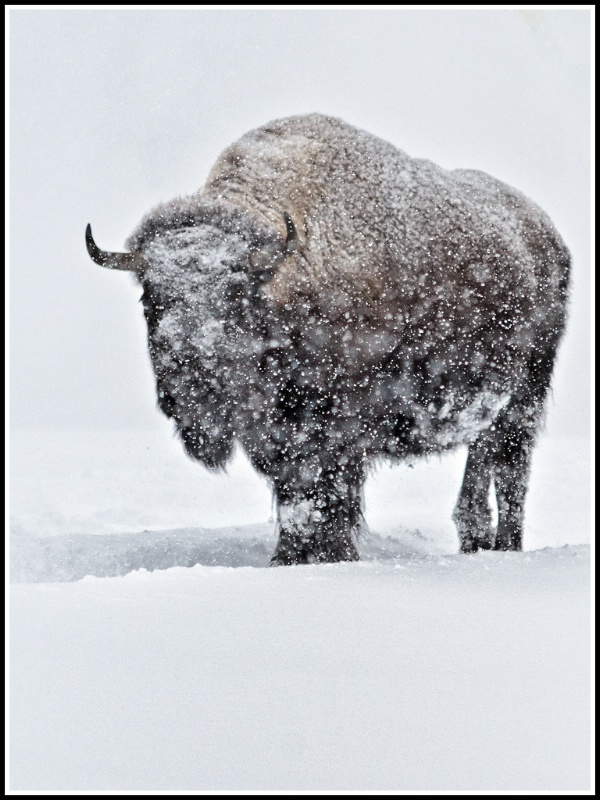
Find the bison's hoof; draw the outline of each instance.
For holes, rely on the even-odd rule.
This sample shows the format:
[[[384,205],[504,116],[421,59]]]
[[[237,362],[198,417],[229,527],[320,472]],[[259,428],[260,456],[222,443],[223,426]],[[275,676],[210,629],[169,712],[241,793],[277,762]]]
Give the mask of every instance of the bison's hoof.
[[[290,554],[286,552],[282,552],[280,553],[275,553],[272,557],[270,561],[270,566],[289,566],[298,564],[307,563],[306,561],[298,557],[297,554]]]
[[[348,561],[355,561],[359,560],[359,553],[353,545],[330,549],[315,549],[288,547],[278,547],[271,559],[270,566],[286,566],[302,564],[333,563]]]
[[[465,554],[478,552],[480,550],[492,550],[492,544],[488,537],[467,536],[461,542],[461,553]]]
[[[518,539],[500,540],[496,540],[492,550],[499,551],[522,551],[522,542],[520,538]]]
[[[461,553],[465,554],[477,552],[478,548],[477,544],[477,540],[472,537],[468,537],[461,541]]]

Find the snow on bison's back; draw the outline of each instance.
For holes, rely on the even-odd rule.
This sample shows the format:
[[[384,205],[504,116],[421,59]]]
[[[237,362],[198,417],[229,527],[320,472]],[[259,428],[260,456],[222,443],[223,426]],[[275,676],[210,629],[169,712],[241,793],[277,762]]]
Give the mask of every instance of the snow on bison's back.
[[[278,505],[279,539],[272,564],[357,559],[356,537],[362,517],[361,491],[368,465],[373,459],[414,457],[468,444],[465,477],[454,514],[463,553],[483,548],[520,549],[531,453],[565,320],[570,258],[566,248],[546,214],[519,192],[479,171],[446,171],[431,162],[412,158],[386,142],[331,117],[308,115],[279,120],[247,134],[221,154],[201,192],[155,207],[129,239],[129,253],[108,253],[96,247],[89,228],[86,235],[90,257],[103,266],[134,271],[140,282],[160,409],[174,421],[188,453],[209,467],[224,466],[237,439],[256,468],[270,479]],[[493,478],[498,506],[498,530],[491,530],[488,491]]]

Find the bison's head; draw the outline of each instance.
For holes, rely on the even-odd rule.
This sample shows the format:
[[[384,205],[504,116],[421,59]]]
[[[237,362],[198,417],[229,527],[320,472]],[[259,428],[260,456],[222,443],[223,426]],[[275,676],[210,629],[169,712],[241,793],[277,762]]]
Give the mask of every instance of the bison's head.
[[[141,298],[148,327],[149,350],[155,374],[159,407],[176,425],[188,454],[210,468],[224,467],[233,449],[236,389],[253,354],[260,345],[260,333],[253,328],[253,308],[259,288],[274,272],[280,259],[295,248],[295,230],[290,217],[286,214],[287,242],[274,235],[257,243],[239,231],[205,221],[191,225],[169,226],[156,225],[149,236],[147,219],[131,240],[133,251],[126,253],[109,253],[99,249],[93,239],[89,225],[85,234],[90,257],[101,266],[134,272],[144,290]]]

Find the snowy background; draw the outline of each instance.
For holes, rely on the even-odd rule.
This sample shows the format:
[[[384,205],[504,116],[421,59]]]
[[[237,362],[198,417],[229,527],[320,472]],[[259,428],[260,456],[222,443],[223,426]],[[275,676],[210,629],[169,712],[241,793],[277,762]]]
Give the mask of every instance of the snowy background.
[[[590,314],[589,11],[323,11],[97,11],[19,11],[10,13],[10,349],[10,489],[12,593],[11,786],[15,789],[583,789],[589,786],[589,390]],[[139,293],[130,276],[99,269],[86,256],[83,229],[91,221],[100,246],[117,250],[145,212],[158,202],[198,189],[220,151],[246,131],[271,119],[313,111],[334,115],[446,167],[479,168],[523,190],[549,213],[574,255],[570,324],[560,352],[544,435],[535,454],[523,553],[460,557],[450,516],[461,480],[465,453],[375,471],[367,486],[367,536],[359,564],[265,570],[276,540],[269,491],[240,456],[225,475],[212,475],[188,461],[156,409]]]

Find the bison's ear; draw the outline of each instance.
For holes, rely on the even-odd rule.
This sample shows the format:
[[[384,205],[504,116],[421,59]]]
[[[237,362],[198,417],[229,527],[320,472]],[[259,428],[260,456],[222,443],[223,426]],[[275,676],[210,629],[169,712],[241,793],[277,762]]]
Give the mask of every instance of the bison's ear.
[[[101,250],[96,244],[93,238],[90,224],[88,224],[86,230],[85,236],[88,253],[93,261],[103,267],[120,270],[133,271],[139,275],[143,273],[145,266],[145,262],[142,256],[138,253],[133,253],[111,252]]]

